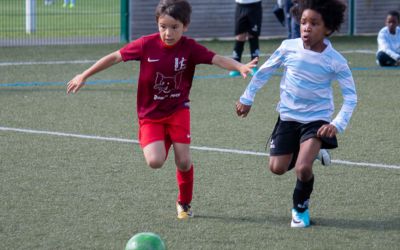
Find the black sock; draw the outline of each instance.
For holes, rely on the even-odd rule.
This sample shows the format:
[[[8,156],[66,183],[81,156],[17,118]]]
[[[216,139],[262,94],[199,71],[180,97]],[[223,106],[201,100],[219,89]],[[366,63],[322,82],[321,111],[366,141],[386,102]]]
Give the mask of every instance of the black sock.
[[[235,43],[233,52],[232,57],[235,60],[239,62],[241,62],[241,59],[244,48],[245,41],[240,41],[236,40]]]
[[[257,57],[259,57],[259,52],[260,54],[259,47],[259,38],[257,37],[251,37],[253,38],[249,38],[250,51],[251,55],[251,59],[253,59]]]
[[[305,182],[303,182],[297,179],[296,186],[293,193],[293,208],[297,210],[297,211],[301,213],[308,209],[308,205],[311,194],[313,190],[314,179],[314,175],[309,181]]]

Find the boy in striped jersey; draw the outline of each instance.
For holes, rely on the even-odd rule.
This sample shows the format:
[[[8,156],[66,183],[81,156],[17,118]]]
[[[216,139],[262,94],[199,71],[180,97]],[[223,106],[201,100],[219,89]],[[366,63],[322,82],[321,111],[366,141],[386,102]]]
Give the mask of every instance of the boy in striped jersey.
[[[284,70],[280,85],[280,101],[277,106],[279,117],[277,123],[271,136],[269,169],[275,174],[281,175],[294,167],[296,172],[297,180],[293,194],[293,203],[291,227],[308,227],[310,223],[308,205],[314,182],[314,175],[312,169],[313,162],[321,149],[332,149],[337,147],[336,134],[344,131],[351,117],[357,102],[357,98],[354,81],[346,60],[333,48],[327,37],[340,28],[346,7],[340,0],[302,0],[300,9],[301,17],[300,23],[301,38],[282,41],[281,45],[260,68],[251,80],[240,99],[236,104],[236,111],[239,116],[246,117],[251,108],[257,91],[261,89],[272,75],[275,70],[282,66]],[[343,104],[340,111],[332,121],[334,107],[332,83],[335,79],[338,83],[343,97]]]

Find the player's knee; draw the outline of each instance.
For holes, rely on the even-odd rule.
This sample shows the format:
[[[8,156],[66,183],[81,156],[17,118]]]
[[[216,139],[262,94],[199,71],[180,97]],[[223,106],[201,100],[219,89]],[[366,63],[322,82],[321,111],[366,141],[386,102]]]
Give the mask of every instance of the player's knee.
[[[280,165],[282,164],[278,164],[276,163],[270,162],[269,164],[269,168],[271,172],[277,175],[282,175],[287,171],[287,167],[285,166]]]
[[[166,160],[158,157],[151,157],[148,159],[146,159],[147,165],[152,168],[155,169],[161,168],[163,165],[165,161]]]
[[[175,162],[176,166],[181,170],[184,171],[188,171],[190,168],[192,164],[191,160],[190,158],[186,158],[184,159],[176,159]]]
[[[245,40],[246,42],[247,36],[249,34],[245,33],[240,34],[236,35],[236,40],[244,42]]]
[[[312,169],[311,165],[307,164],[303,164],[299,163],[301,164],[297,164],[295,169],[297,177],[301,180],[306,180],[310,178],[311,175],[312,177]]]

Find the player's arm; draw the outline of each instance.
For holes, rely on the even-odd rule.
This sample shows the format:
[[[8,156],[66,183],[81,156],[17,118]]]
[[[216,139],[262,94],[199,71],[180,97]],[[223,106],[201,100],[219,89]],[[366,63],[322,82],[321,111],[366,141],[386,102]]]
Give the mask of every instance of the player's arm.
[[[337,79],[342,93],[343,99],[343,104],[341,109],[331,123],[323,126],[318,130],[317,135],[321,137],[332,137],[338,133],[343,132],[347,126],[351,118],[353,112],[357,104],[357,95],[354,81],[350,70],[346,64],[338,74]]]
[[[258,58],[253,59],[253,60],[246,64],[243,64],[231,58],[222,56],[216,54],[213,58],[212,60],[212,64],[216,65],[222,68],[229,70],[235,70],[240,72],[244,79],[248,75],[246,74],[250,73],[252,68],[256,67],[258,59]]]
[[[236,103],[235,108],[236,106],[236,111],[237,115],[243,118],[247,116],[250,111],[252,105],[256,94],[267,82],[272,75],[275,70],[280,67],[281,63],[281,58],[282,54],[278,49],[260,68],[257,72],[253,77],[240,98]]]
[[[71,93],[76,93],[85,83],[88,78],[93,75],[112,66],[113,65],[118,63],[122,61],[122,58],[120,53],[119,50],[118,50],[107,55],[100,59],[94,64],[89,68],[82,73],[77,75],[71,80],[68,82],[67,87],[67,94],[73,92]]]
[[[237,101],[236,104],[236,112],[238,116],[243,117],[243,118],[247,116],[250,111],[250,110],[252,106],[253,105],[248,105],[244,104],[239,101]]]

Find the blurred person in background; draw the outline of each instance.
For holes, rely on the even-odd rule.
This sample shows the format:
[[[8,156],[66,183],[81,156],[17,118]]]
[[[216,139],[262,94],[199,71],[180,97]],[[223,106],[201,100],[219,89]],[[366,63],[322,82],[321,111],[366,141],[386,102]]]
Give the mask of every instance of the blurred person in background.
[[[288,14],[290,17],[290,21],[288,24],[288,26],[290,26],[291,35],[290,39],[299,38],[300,36],[300,20],[299,5],[299,1],[297,0],[291,0],[292,4],[290,8],[288,10],[289,13]]]
[[[381,29],[378,34],[377,40],[378,44],[378,50],[376,56],[376,61],[379,66],[400,66],[400,31],[399,22],[400,16],[398,11],[393,10],[388,12],[385,22],[386,26]]]
[[[286,2],[282,3],[284,1],[282,0],[278,0],[278,4],[284,4],[284,8],[286,17],[286,22],[288,30],[288,39],[300,38],[300,29],[299,18],[300,20],[299,11],[299,5],[298,0],[283,0]]]
[[[64,0],[63,6],[64,8],[68,7],[71,8],[75,7],[75,0]]]
[[[44,0],[44,3],[46,6],[51,5],[54,3],[54,0]]]
[[[235,42],[232,57],[235,61],[241,62],[242,54],[244,49],[244,45],[247,39],[249,43],[251,59],[252,60],[259,57],[260,52],[259,47],[259,38],[261,29],[262,17],[262,9],[261,0],[235,0],[236,4],[235,17]],[[229,75],[233,77],[240,76],[240,71],[230,71]],[[254,67],[251,76],[257,71],[257,67]]]

